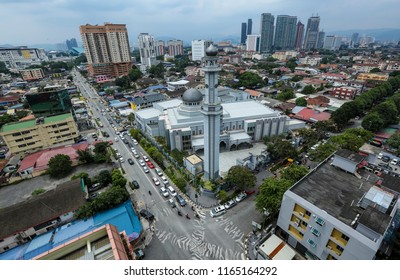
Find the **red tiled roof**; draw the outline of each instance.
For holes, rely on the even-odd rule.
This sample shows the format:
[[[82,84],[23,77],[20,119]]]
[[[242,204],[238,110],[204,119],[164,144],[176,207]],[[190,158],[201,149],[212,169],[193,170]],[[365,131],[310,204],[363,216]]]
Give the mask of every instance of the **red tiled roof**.
[[[258,97],[262,95],[263,94],[258,91],[253,90],[249,89],[246,89],[245,92],[249,93],[251,96]]]
[[[320,112],[312,109],[306,108],[304,108],[295,115],[295,118],[307,121],[315,122],[316,121],[325,121],[330,119],[331,114],[326,112]]]

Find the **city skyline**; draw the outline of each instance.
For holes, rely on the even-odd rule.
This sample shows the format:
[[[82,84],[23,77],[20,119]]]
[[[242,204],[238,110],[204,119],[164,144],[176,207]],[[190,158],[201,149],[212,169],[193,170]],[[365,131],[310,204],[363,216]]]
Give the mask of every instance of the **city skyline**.
[[[291,15],[295,16],[304,23],[310,16],[319,14],[321,20],[320,28],[327,32],[339,30],[359,29],[399,28],[400,24],[396,18],[397,7],[395,1],[384,0],[366,5],[362,0],[355,0],[350,3],[341,0],[330,3],[324,3],[314,0],[310,0],[305,3],[292,0],[281,3],[275,0],[255,0],[250,3],[244,1],[234,2],[224,0],[216,2],[208,0],[200,1],[186,1],[180,0],[166,1],[162,0],[154,1],[133,1],[121,0],[99,4],[94,1],[72,1],[38,0],[34,2],[26,0],[2,0],[2,8],[0,12],[3,21],[14,28],[5,28],[0,31],[1,44],[23,45],[64,42],[68,38],[79,38],[79,26],[86,24],[101,25],[106,22],[126,24],[129,31],[129,36],[135,47],[138,45],[135,39],[142,32],[152,33],[154,37],[167,36],[187,42],[196,39],[209,39],[233,36],[240,37],[240,24],[248,19],[253,19],[253,34],[259,33],[261,13],[270,13],[275,16],[282,15]],[[364,16],[374,14],[373,18]],[[203,19],[207,14],[207,20]]]

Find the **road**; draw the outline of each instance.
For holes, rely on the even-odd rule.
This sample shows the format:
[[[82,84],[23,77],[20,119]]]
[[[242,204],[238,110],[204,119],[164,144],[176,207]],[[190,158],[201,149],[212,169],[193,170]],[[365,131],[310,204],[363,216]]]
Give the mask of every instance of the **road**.
[[[186,260],[194,259],[221,260],[245,259],[243,243],[244,237],[252,230],[251,219],[261,223],[261,216],[255,211],[253,199],[254,195],[241,202],[236,206],[228,210],[226,214],[217,218],[211,218],[208,210],[199,210],[200,219],[196,218],[190,206],[182,207],[177,204],[177,208],[173,209],[159,192],[159,188],[155,186],[151,178],[157,176],[153,168],[146,174],[137,159],[133,157],[130,149],[132,145],[139,154],[147,155],[140,145],[133,145],[132,140],[126,137],[130,143],[126,145],[121,141],[114,142],[113,147],[118,150],[125,160],[121,165],[126,172],[126,178],[138,181],[140,188],[134,191],[133,199],[140,208],[146,208],[155,215],[154,230],[154,237],[146,250],[146,259],[163,259]],[[79,73],[73,73],[76,82],[83,96],[88,99],[88,103],[91,108],[93,117],[99,118],[103,125],[102,131],[106,131],[114,139],[117,135],[107,119],[113,119],[115,115],[111,112],[106,112],[102,114],[101,110],[104,109],[96,92]],[[134,165],[129,165],[127,158],[133,158]],[[186,212],[190,215],[191,220],[185,219]],[[177,215],[178,208],[184,216]]]

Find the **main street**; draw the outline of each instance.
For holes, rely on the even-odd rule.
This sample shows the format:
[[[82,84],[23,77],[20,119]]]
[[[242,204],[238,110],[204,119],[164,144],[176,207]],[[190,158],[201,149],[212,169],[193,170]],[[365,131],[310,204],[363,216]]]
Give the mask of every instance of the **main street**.
[[[125,161],[121,165],[125,171],[128,181],[136,180],[141,187],[133,192],[133,201],[141,208],[148,209],[155,217],[153,238],[149,246],[145,249],[146,259],[180,259],[184,260],[193,259],[225,259],[229,260],[244,259],[244,252],[243,243],[245,235],[251,231],[251,220],[256,219],[259,223],[261,218],[254,208],[254,203],[250,197],[231,209],[224,215],[217,218],[211,218],[208,210],[199,210],[200,219],[195,218],[190,206],[182,207],[176,202],[177,207],[172,209],[167,200],[160,193],[159,188],[155,186],[151,178],[158,177],[153,168],[146,174],[138,162],[142,157],[136,159],[132,154],[129,146],[133,146],[140,155],[147,155],[140,145],[134,145],[128,136],[129,145],[124,144],[121,140],[117,142],[113,139],[118,136],[108,120],[113,118],[113,112],[104,111],[104,116],[100,110],[104,109],[96,92],[79,73],[74,73],[75,80],[83,96],[87,99],[94,118],[99,118],[103,125],[101,130],[107,132],[113,141],[113,146],[123,157]],[[130,165],[127,161],[128,157],[134,160],[134,165]],[[190,215],[191,220],[185,219],[186,212]],[[177,208],[182,212],[183,216],[177,215]],[[150,159],[156,167],[158,166]],[[175,190],[179,190],[174,186]]]

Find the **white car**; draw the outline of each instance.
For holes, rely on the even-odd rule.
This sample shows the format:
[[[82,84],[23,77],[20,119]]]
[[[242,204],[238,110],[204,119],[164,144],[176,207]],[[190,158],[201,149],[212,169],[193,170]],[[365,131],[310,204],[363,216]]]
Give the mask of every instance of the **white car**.
[[[169,195],[169,193],[165,187],[161,187],[160,190],[161,194],[165,197],[168,197]]]
[[[164,185],[168,184],[169,182],[165,176],[161,176],[161,179]]]
[[[143,155],[143,157],[144,161],[148,162],[149,160],[147,156]]]
[[[391,160],[393,161],[389,162],[393,165],[397,165],[398,161],[395,157],[394,159]]]
[[[380,159],[382,159],[383,155],[383,153],[379,153],[377,158]]]
[[[136,151],[134,147],[131,147],[132,154],[134,151]]]
[[[114,138],[115,142],[118,142],[120,140],[116,137]]]
[[[158,176],[161,176],[159,177],[163,176],[163,173],[162,172],[159,168],[155,168],[155,170]]]
[[[229,209],[236,205],[237,204],[235,200],[233,199],[230,200],[224,204],[225,209]]]
[[[120,162],[123,163],[125,161],[123,157],[121,156],[119,159]]]
[[[140,161],[139,159],[139,163],[141,166],[145,166],[146,165],[144,161],[141,159]]]
[[[238,194],[235,199],[237,201],[235,202],[240,202],[246,198],[247,196],[247,194],[243,192],[239,194]]]
[[[144,171],[145,173],[149,173],[149,170],[147,166],[143,166]]]
[[[131,139],[133,140],[133,144],[136,145],[138,145],[138,143],[136,139]]]
[[[155,185],[157,186],[161,185],[160,184],[159,180],[155,177],[152,178],[152,179]]]

